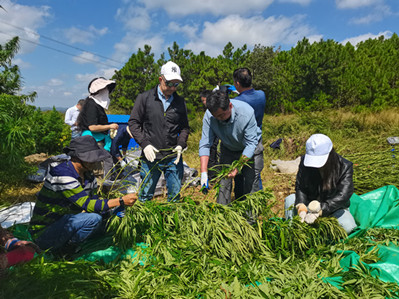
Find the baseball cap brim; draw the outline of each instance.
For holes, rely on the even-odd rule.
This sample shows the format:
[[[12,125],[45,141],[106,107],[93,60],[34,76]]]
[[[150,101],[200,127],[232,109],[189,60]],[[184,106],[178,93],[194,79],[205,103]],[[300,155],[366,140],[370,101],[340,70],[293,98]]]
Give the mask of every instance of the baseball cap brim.
[[[109,153],[105,150],[101,148],[98,149],[82,153],[77,153],[76,155],[77,159],[78,157],[81,161],[89,163],[99,162],[104,160],[110,157],[110,153]]]
[[[181,76],[180,75],[176,73],[172,73],[172,74],[163,75],[166,81],[179,80],[181,82],[183,82],[183,80]]]
[[[320,168],[324,166],[328,159],[329,155],[329,152],[328,154],[318,156],[306,154],[305,153],[304,164],[307,168],[308,167]]]
[[[115,86],[116,85],[115,81],[102,78],[99,78],[92,82],[89,88],[90,95],[96,93],[101,90],[109,86],[111,87],[111,91]]]

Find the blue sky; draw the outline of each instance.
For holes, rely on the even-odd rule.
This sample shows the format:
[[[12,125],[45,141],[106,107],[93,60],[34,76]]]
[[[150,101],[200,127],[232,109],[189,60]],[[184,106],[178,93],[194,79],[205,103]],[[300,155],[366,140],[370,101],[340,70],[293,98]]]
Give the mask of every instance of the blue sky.
[[[74,105],[78,99],[87,97],[87,86],[91,79],[98,76],[111,77],[116,69],[120,69],[133,53],[149,44],[157,57],[176,41],[183,48],[192,50],[196,53],[204,51],[211,56],[217,56],[229,41],[237,48],[246,43],[251,50],[255,44],[279,47],[287,51],[305,36],[311,41],[331,39],[341,43],[350,42],[355,45],[362,40],[383,35],[389,38],[394,32],[398,33],[399,23],[399,0],[168,0],[114,0],[110,1],[76,0],[0,0],[0,4],[5,10],[0,9],[0,44],[17,35],[21,38],[20,51],[13,61],[20,66],[24,86],[22,93],[35,91],[39,94],[33,105],[40,107],[68,107]]]

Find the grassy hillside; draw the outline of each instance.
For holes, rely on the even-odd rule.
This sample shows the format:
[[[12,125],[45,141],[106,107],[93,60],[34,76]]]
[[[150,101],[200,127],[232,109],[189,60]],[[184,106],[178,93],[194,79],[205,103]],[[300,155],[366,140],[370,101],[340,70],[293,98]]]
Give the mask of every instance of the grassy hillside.
[[[265,149],[264,154],[265,167],[262,173],[263,186],[272,190],[277,200],[280,204],[276,209],[281,211],[283,199],[294,190],[295,180],[295,175],[289,175],[276,172],[270,168],[270,161],[274,159],[292,160],[305,153],[305,143],[308,137],[315,133],[322,133],[327,135],[331,138],[338,153],[355,163],[355,187],[362,187],[355,191],[360,194],[377,188],[389,183],[399,186],[399,179],[397,158],[392,157],[391,147],[386,140],[388,136],[399,136],[399,108],[389,108],[373,113],[368,111],[356,112],[349,110],[329,110],[321,112],[310,112],[298,114],[282,115],[265,115],[263,123],[263,141]],[[190,122],[191,132],[188,142],[188,149],[184,154],[184,160],[189,166],[199,170],[198,144],[201,137],[202,119],[203,113],[199,112]],[[0,195],[0,203],[12,203],[22,201],[35,200],[34,194],[40,189],[40,185],[26,183],[18,186],[8,186]],[[215,191],[205,197],[197,188],[190,188],[183,189],[183,195],[190,195],[197,199],[214,200]],[[283,139],[280,149],[272,149],[269,145],[279,138]]]

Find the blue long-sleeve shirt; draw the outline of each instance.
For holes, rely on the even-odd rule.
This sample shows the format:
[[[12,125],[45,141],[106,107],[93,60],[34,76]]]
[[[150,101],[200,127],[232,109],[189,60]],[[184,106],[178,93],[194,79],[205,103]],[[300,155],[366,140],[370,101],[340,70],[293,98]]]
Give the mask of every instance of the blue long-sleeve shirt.
[[[253,89],[246,90],[242,92],[236,97],[235,96],[235,100],[239,100],[247,103],[254,109],[256,121],[257,121],[257,126],[262,129],[262,123],[264,115],[265,108],[266,102],[265,93],[261,90],[256,90],[252,88]]]
[[[199,145],[199,156],[209,156],[211,147],[215,136],[219,137],[223,145],[231,151],[242,151],[242,155],[252,159],[257,145],[261,137],[261,131],[256,122],[254,111],[251,106],[244,102],[235,100],[230,100],[233,105],[230,119],[226,121],[221,121],[212,116],[209,110],[206,111],[203,119],[202,136]]]
[[[122,150],[126,150],[128,147],[131,137],[127,130],[127,125],[120,124],[116,135],[112,141],[110,152],[113,157],[121,157],[121,154],[119,148],[121,145]]]

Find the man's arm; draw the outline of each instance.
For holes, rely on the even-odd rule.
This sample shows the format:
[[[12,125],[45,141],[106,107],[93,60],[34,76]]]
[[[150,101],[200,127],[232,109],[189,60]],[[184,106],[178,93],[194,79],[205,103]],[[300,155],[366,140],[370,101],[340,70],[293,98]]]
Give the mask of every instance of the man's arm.
[[[249,120],[246,127],[245,126],[244,135],[244,143],[245,147],[243,151],[242,155],[250,159],[253,157],[254,153],[259,141],[258,136],[258,129],[257,124],[254,113]]]
[[[201,173],[209,171],[208,170],[208,168],[209,156],[208,156],[205,155],[200,157],[200,171]]]
[[[128,124],[131,133],[132,133],[133,137],[135,140],[140,146],[140,147],[144,149],[147,145],[151,145],[150,144],[149,140],[145,137],[143,130],[143,125],[145,118],[145,102],[144,104],[145,99],[143,94],[139,94],[137,97],[132,110]]]

